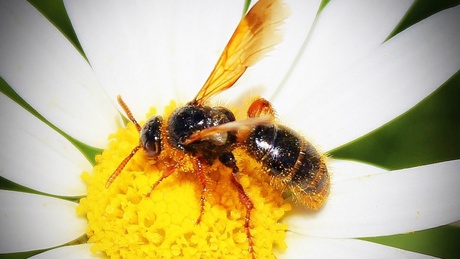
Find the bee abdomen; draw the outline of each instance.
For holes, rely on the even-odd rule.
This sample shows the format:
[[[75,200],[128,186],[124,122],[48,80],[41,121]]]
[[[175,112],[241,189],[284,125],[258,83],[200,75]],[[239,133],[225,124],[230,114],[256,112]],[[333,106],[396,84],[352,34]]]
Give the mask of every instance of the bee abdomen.
[[[252,157],[261,162],[263,166],[267,169],[272,176],[279,178],[284,178],[289,177],[290,169],[293,168],[296,163],[301,147],[301,141],[297,136],[292,134],[292,130],[281,125],[273,124],[267,125],[259,125],[252,130],[247,140],[246,146],[248,147],[248,152]]]
[[[295,197],[304,205],[312,209],[319,209],[324,203],[329,194],[330,184],[330,180],[327,168],[322,155],[308,142],[303,138],[303,148],[299,155],[297,163],[292,172],[291,179],[286,182],[292,191]]]
[[[254,128],[248,136],[246,145],[249,153],[252,157],[261,162],[267,172],[278,182],[280,182],[291,190],[294,196],[303,204],[309,208],[314,209],[319,209],[327,198],[330,185],[328,172],[322,155],[304,138],[292,129],[278,124],[271,124],[267,125],[260,125]]]

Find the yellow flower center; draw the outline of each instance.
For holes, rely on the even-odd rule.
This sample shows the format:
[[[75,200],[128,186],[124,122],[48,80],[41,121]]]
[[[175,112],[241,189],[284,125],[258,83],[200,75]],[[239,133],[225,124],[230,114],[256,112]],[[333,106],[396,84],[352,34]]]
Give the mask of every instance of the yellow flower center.
[[[138,151],[109,188],[105,188],[106,181],[121,162],[139,142],[139,134],[132,122],[125,127],[120,129],[114,134],[110,135],[109,147],[96,157],[97,164],[91,173],[85,172],[81,175],[88,187],[88,196],[82,199],[76,213],[87,218],[88,226],[86,233],[93,252],[102,252],[113,258],[238,258],[251,257],[245,226],[246,208],[239,199],[238,191],[231,182],[231,170],[217,161],[211,166],[206,166],[207,190],[204,195],[205,205],[201,221],[197,224],[201,208],[200,201],[202,186],[195,172],[193,159],[188,155],[165,144],[160,157],[149,161],[143,150]],[[263,172],[259,163],[248,156],[242,148],[235,148],[234,153],[240,172],[239,181],[254,204],[254,208],[251,213],[250,229],[254,246],[255,255],[259,258],[274,258],[273,248],[286,249],[284,240],[287,226],[279,222],[285,213],[291,209],[290,204],[285,202],[276,188],[271,184],[269,176]],[[172,175],[165,179],[154,189],[149,197],[146,195],[152,186],[160,177],[165,169],[176,163],[179,165]],[[172,102],[165,109],[164,122],[177,106]],[[147,116],[155,115],[155,109],[151,109]]]

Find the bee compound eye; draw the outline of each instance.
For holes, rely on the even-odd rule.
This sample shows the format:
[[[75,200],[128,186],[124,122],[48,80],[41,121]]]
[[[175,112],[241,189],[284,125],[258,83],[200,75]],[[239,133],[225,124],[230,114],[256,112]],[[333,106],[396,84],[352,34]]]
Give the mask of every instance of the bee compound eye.
[[[161,129],[163,120],[161,116],[153,116],[148,120],[142,128],[140,134],[140,140],[145,151],[148,157],[152,157],[156,156],[160,154],[162,149],[162,136]]]

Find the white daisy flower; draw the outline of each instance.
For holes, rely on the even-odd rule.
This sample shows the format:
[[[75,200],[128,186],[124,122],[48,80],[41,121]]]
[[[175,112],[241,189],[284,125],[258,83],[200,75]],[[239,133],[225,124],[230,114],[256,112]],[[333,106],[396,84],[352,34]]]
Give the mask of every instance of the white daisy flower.
[[[91,147],[106,148],[108,135],[123,126],[116,100],[116,94],[122,95],[136,117],[142,118],[152,105],[161,110],[173,99],[183,103],[193,98],[211,70],[241,17],[241,3],[233,1],[227,5],[213,1],[191,4],[154,1],[118,2],[66,1],[65,6],[84,52],[85,57],[35,7],[24,1],[1,1],[0,6],[0,75],[19,96],[34,109],[32,113],[11,100],[18,97],[4,86],[0,98],[0,118],[2,122],[0,176],[40,193],[0,190],[1,230],[0,254],[48,249],[35,257],[99,257],[90,252],[90,244],[64,245],[86,234],[87,221],[76,214],[77,203],[63,199],[86,196],[86,186],[80,177],[82,171],[92,171],[92,165],[75,143],[82,143]],[[319,12],[321,1],[288,1],[292,13],[285,23],[283,41],[265,58],[246,72],[233,88],[218,97],[223,100],[234,101],[254,90],[271,101],[283,123],[302,133],[322,150],[327,152],[350,142],[379,127],[405,112],[429,95],[460,69],[459,5],[442,11],[387,39],[411,6],[412,1],[346,1],[331,1]],[[331,176],[331,194],[324,207],[314,213],[298,206],[281,220],[287,225],[286,251],[277,251],[279,257],[362,257],[370,255],[384,257],[415,257],[419,254],[360,240],[356,238],[398,234],[437,227],[460,220],[460,200],[458,160],[393,171],[389,171],[365,164],[331,158],[329,165]]]

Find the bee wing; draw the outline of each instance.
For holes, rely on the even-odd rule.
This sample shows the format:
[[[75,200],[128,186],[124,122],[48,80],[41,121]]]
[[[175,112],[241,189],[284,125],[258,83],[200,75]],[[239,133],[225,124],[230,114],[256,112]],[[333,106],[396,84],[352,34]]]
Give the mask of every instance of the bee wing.
[[[245,129],[249,129],[255,126],[269,124],[273,122],[272,116],[263,115],[265,116],[250,118],[243,120],[232,121],[212,127],[204,129],[193,134],[184,141],[184,144],[189,144],[198,140],[208,137],[217,133],[245,130]]]
[[[281,34],[277,32],[277,28],[289,14],[288,8],[283,4],[281,0],[259,0],[240,22],[225,48],[213,70],[205,83],[192,102],[196,104],[204,104],[208,98],[229,88],[238,80],[248,67],[254,64],[258,61],[281,40]]]

